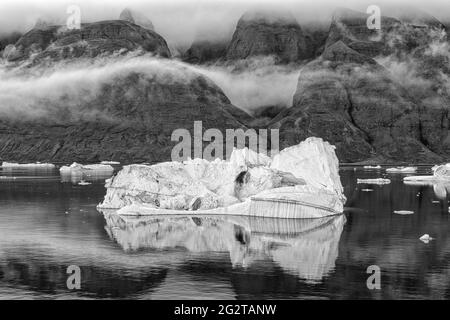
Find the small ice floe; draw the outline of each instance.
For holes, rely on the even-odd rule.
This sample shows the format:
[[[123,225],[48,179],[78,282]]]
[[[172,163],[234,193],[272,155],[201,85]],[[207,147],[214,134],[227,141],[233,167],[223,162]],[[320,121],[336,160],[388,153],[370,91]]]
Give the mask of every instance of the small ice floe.
[[[372,189],[361,189],[361,191],[366,192],[371,192],[374,190]]]
[[[395,167],[391,168],[388,168],[387,167],[386,172],[391,173],[413,173],[417,171],[417,167]]]
[[[411,215],[415,213],[413,211],[403,210],[397,210],[393,212],[395,213],[393,214],[406,215]]]
[[[374,179],[357,179],[357,183],[360,184],[370,184],[381,185],[390,184],[391,182],[391,180],[390,179],[380,178],[376,178]]]
[[[46,163],[42,163],[38,162],[34,163],[30,163],[22,164],[10,162],[3,162],[1,167],[4,168],[10,168],[29,169],[54,169],[55,167],[55,165],[54,164]]]
[[[99,164],[106,165],[120,165],[120,162],[114,161],[101,161],[101,163]]]
[[[381,168],[381,166],[380,165],[374,166],[373,166],[368,165],[363,167],[364,169],[375,170],[380,170]]]
[[[115,170],[114,169],[111,165],[99,164],[83,165],[75,162],[68,166],[64,166],[60,168],[60,172],[62,173],[83,172],[91,172],[89,171],[96,172],[112,172]]]
[[[434,240],[429,234],[425,234],[418,239],[425,243],[429,243],[429,241]]]
[[[0,176],[0,180],[4,180],[8,181],[13,180],[17,180],[17,177],[5,176]]]
[[[450,163],[446,163],[448,164],[441,165],[437,165],[433,167],[432,166],[433,175],[419,176],[409,176],[404,178],[403,181],[406,183],[415,183],[419,182],[424,183],[424,182],[428,183],[441,182],[450,182]]]
[[[85,180],[82,180],[77,184],[81,186],[91,185],[92,183],[84,181]]]

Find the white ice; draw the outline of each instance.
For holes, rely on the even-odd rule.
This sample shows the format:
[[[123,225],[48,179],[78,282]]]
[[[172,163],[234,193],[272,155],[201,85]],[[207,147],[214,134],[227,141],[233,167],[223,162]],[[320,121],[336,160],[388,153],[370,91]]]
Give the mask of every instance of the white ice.
[[[106,165],[120,165],[120,162],[116,161],[101,161],[101,163],[99,164]]]
[[[378,170],[382,168],[380,165],[374,166],[367,165],[367,166],[362,167],[365,169],[374,170]]]
[[[425,243],[429,243],[429,241],[434,240],[429,234],[425,234],[418,239]]]
[[[113,172],[114,168],[112,166],[103,164],[99,164],[83,165],[75,162],[68,166],[64,166],[60,168],[60,172],[62,173],[66,173],[81,172],[86,171],[105,172]]]
[[[432,166],[433,175],[421,176],[409,176],[404,178],[403,181],[406,182],[432,182],[430,183],[437,182],[450,182],[450,163],[446,163],[448,164],[441,165],[437,165],[433,167]]]
[[[391,182],[391,180],[390,179],[380,178],[376,178],[374,179],[357,179],[357,183],[360,184],[368,184],[381,185],[390,184]]]
[[[54,169],[55,167],[55,165],[54,164],[46,163],[42,163],[38,162],[34,163],[29,163],[23,164],[7,162],[3,162],[2,164],[2,168],[11,168],[30,169]]]
[[[417,171],[417,167],[396,167],[392,168],[388,168],[387,167],[386,172],[393,173],[413,173]]]
[[[122,209],[120,213],[153,214],[164,210],[181,211],[194,210],[200,212],[207,210],[223,214],[248,212],[251,197],[279,197],[283,200],[287,194],[294,198],[308,199],[329,207],[338,212],[342,212],[345,199],[338,172],[338,161],[333,146],[319,138],[309,138],[298,145],[285,149],[272,158],[248,149],[234,150],[229,161],[220,160],[210,161],[202,159],[195,159],[182,162],[166,162],[150,166],[144,165],[127,165],[114,177],[106,182],[107,193],[99,208]]]
[[[397,210],[393,212],[395,213],[393,214],[406,215],[411,215],[415,213],[413,211],[403,210]]]

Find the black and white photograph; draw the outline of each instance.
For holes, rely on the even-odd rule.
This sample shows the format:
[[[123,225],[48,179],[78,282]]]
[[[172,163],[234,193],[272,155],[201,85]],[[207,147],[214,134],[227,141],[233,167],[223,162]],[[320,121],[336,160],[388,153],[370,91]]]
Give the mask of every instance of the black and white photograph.
[[[268,319],[282,312],[281,300],[296,304],[298,300],[450,300],[450,2],[446,0],[283,0],[0,0],[0,300],[119,300],[174,301],[165,311],[171,319],[257,316]],[[199,304],[200,300],[216,304]]]

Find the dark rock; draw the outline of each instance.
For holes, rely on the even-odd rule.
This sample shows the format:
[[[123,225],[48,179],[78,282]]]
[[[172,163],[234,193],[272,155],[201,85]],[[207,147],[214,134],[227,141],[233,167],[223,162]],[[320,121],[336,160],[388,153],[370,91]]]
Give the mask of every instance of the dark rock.
[[[448,147],[434,147],[423,135],[431,136],[441,130],[438,140],[442,145],[443,137],[448,137],[448,121],[439,117],[445,124],[444,129],[431,128],[432,124],[428,122],[440,113],[435,114],[411,98],[410,93],[392,80],[388,71],[373,62],[367,63],[360,55],[346,49],[342,42],[328,48],[340,54],[331,54],[332,60],[323,59],[330,54],[326,51],[322,57],[310,63],[302,69],[294,99],[293,107],[283,112],[273,120],[272,127],[280,129],[280,148],[297,143],[309,136],[318,136],[336,145],[338,157],[344,162],[358,162],[380,155],[387,161],[432,162],[442,161],[444,156],[449,156]],[[448,105],[441,105],[448,113]],[[423,114],[429,115],[427,121]],[[433,132],[427,132],[424,127]]]
[[[383,38],[396,26],[400,24],[398,20],[390,17],[382,16],[381,19],[381,30],[372,30],[367,27],[367,20],[370,15],[365,13],[343,8],[342,8],[335,11],[333,15],[328,38],[325,47],[331,46],[338,41],[341,41],[354,50],[371,58],[383,53],[386,49],[386,44]]]
[[[243,124],[233,116],[237,111],[220,89],[207,78],[180,67],[173,74],[170,68],[162,75],[149,74],[142,72],[131,72],[119,74],[100,87],[96,96],[92,98],[80,100],[77,113],[83,115],[96,115],[83,117],[75,115],[73,109],[63,100],[56,100],[49,98],[44,101],[35,101],[37,108],[40,104],[59,111],[51,116],[28,120],[15,118],[9,119],[3,117],[0,121],[0,153],[2,160],[68,162],[76,161],[83,162],[91,162],[106,159],[111,159],[126,163],[167,161],[171,159],[171,151],[176,142],[171,142],[171,134],[176,129],[187,129],[193,134],[194,121],[202,121],[204,130],[215,127],[225,134],[225,129],[246,128]]]
[[[293,16],[287,13],[249,12],[242,16],[238,22],[226,55],[228,60],[245,59],[254,56],[259,56],[274,55],[282,62],[287,63],[312,58],[314,51],[309,44],[300,26]]]
[[[38,29],[34,29],[28,32],[19,39],[15,45],[16,49],[14,55],[9,55],[8,60],[13,61],[19,61],[28,60],[34,53],[33,60],[36,63],[46,59],[52,62],[65,59],[84,57],[95,57],[104,54],[108,54],[119,51],[124,52],[140,49],[164,57],[170,57],[170,52],[164,39],[156,33],[126,21],[114,20],[83,24],[79,30],[68,30],[64,27],[54,26]]]
[[[337,63],[348,63],[365,64],[365,63],[374,65],[377,63],[373,59],[357,52],[346,45],[340,40],[326,48],[322,55],[323,60],[328,60]]]
[[[0,51],[2,51],[9,45],[13,45],[19,40],[22,35],[20,32],[14,32],[1,36],[0,37]]]
[[[189,63],[193,63],[198,64],[215,61],[225,57],[228,44],[227,42],[219,41],[220,42],[205,40],[201,41],[194,41],[190,48],[184,53],[182,59]]]

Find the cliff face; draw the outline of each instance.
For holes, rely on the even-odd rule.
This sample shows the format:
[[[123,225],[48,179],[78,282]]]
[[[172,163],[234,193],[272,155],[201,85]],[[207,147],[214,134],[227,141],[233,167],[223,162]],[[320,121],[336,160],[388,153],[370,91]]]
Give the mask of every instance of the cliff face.
[[[164,39],[157,33],[126,21],[115,20],[82,24],[81,29],[69,30],[61,26],[49,26],[42,28],[35,28],[23,35],[17,42],[6,58],[10,61],[23,61],[32,58],[34,64],[46,59],[52,62],[65,59],[85,57],[92,58],[103,54],[109,54],[118,51],[125,52],[140,49],[164,57],[170,57],[170,52]]]
[[[228,58],[225,63],[239,65],[238,60],[261,55],[275,55],[279,62],[297,62],[308,59],[301,68],[292,107],[274,116],[278,109],[268,110],[267,117],[272,118],[269,127],[280,129],[280,148],[294,145],[311,136],[320,137],[336,145],[339,159],[345,162],[373,160],[396,162],[400,161],[429,163],[445,161],[450,157],[450,44],[445,26],[431,16],[417,14],[395,18],[382,17],[381,32],[366,29],[367,14],[348,10],[339,10],[333,16],[327,36],[321,31],[314,36],[311,29],[306,36],[296,20],[288,15],[245,14],[239,21],[228,49],[211,43],[195,42],[184,58],[190,62],[200,63]],[[90,161],[112,159],[124,162],[167,161],[174,143],[170,142],[171,131],[180,128],[192,129],[193,121],[203,121],[203,128],[225,129],[245,126],[254,119],[231,103],[218,86],[182,62],[145,56],[131,70],[124,68],[94,84],[96,94],[84,94],[91,88],[85,85],[74,99],[71,90],[31,99],[30,110],[49,107],[53,116],[29,119],[21,116],[0,115],[0,160],[22,161]],[[50,72],[47,65],[96,61],[95,57],[109,57],[112,52],[129,52],[137,49],[164,57],[171,56],[165,40],[156,33],[128,21],[105,21],[83,25],[81,30],[68,31],[54,26],[47,26],[29,31],[4,52],[10,62],[27,64],[31,78],[38,69]],[[8,106],[7,101],[1,101],[0,108],[15,110],[17,106]],[[145,69],[139,69],[145,59]],[[298,68],[292,63],[286,68]],[[93,115],[80,117],[79,113]]]
[[[449,53],[445,40],[445,32],[434,24],[422,28],[390,18],[383,18],[384,33],[382,38],[375,41],[371,39],[371,31],[366,28],[366,20],[368,15],[346,12],[334,17],[325,49],[322,55],[302,68],[292,108],[281,113],[274,119],[272,126],[280,129],[281,146],[291,145],[309,136],[319,136],[336,145],[338,157],[345,162],[353,162],[376,158],[386,161],[435,162],[443,161],[450,156],[449,113],[450,103],[448,87],[449,65]]]
[[[60,92],[60,97],[53,97],[35,102],[35,107],[39,109],[43,105],[51,110],[58,110],[57,113],[47,114],[32,119],[13,117],[0,119],[0,153],[2,160],[53,161],[98,161],[104,159],[114,159],[124,163],[146,161],[166,161],[170,159],[171,151],[176,142],[171,142],[171,133],[178,128],[190,130],[192,137],[194,121],[202,121],[204,129],[217,128],[225,132],[225,129],[244,127],[232,114],[239,114],[240,110],[230,104],[228,99],[216,85],[204,77],[188,70],[172,66],[165,71],[156,73],[148,70],[121,71],[101,83],[97,83],[98,88],[93,95],[85,89],[79,89],[80,93],[89,96],[79,99],[77,104],[69,104],[64,92]]]
[[[10,61],[28,66],[28,68],[19,68],[19,76],[14,76],[14,68],[9,76],[24,84],[16,86],[17,91],[10,101],[8,92],[0,90],[2,105],[0,109],[0,160],[68,162],[88,162],[111,159],[123,162],[150,162],[170,160],[171,151],[176,142],[171,141],[171,133],[177,129],[187,129],[193,134],[194,121],[202,121],[204,130],[215,127],[223,132],[227,129],[245,127],[242,122],[250,116],[231,104],[223,92],[210,80],[178,62],[146,55],[145,51],[164,56],[170,56],[165,40],[157,34],[126,21],[105,21],[83,25],[80,31],[58,31],[59,26],[32,30],[23,36],[15,45],[15,56],[9,56]],[[136,49],[145,49],[136,56],[110,56],[114,51],[128,52]],[[84,74],[74,77],[74,69]],[[47,83],[55,77],[60,79],[52,84]],[[103,59],[93,59],[99,56]]]
[[[283,13],[252,12],[248,12],[239,20],[226,54],[227,60],[244,59],[254,56],[274,55],[279,58],[281,62],[295,62],[313,57],[313,49],[304,34],[300,26],[293,16]]]
[[[214,41],[205,40],[201,41],[194,41],[190,48],[183,54],[183,60],[189,63],[205,63],[209,62],[216,61],[222,58],[226,55],[227,43],[223,41]]]

